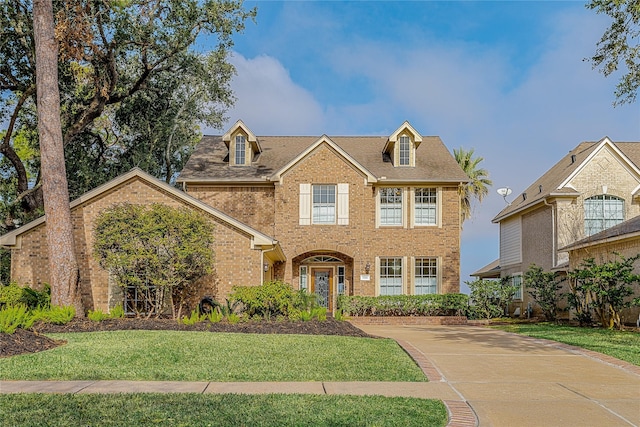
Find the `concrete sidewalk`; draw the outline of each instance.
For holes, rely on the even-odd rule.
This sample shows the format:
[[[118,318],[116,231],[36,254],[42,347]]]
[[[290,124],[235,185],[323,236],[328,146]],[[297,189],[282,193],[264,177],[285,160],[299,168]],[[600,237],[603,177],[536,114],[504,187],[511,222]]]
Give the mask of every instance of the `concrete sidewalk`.
[[[543,340],[539,340],[495,330],[469,326],[378,326],[360,326],[372,335],[394,338],[413,357],[429,379],[429,383],[367,382],[178,382],[130,381],[0,381],[0,393],[121,393],[144,392],[241,393],[245,394],[278,393],[376,395],[442,399],[449,410],[449,427],[486,426],[564,426],[640,426],[640,367],[597,353]]]
[[[432,327],[410,326],[361,326],[369,334],[397,339],[421,365],[431,381],[447,384],[476,414],[480,426],[640,426],[640,368],[607,356],[565,345],[485,328],[466,326],[442,326]]]

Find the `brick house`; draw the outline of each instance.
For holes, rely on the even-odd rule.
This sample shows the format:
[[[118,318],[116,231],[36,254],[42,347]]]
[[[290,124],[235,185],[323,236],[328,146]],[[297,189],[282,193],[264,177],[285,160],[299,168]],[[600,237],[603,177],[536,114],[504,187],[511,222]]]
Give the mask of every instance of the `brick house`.
[[[459,292],[460,258],[460,208],[458,190],[468,179],[439,137],[422,137],[407,121],[390,136],[356,137],[256,136],[242,121],[238,121],[222,136],[204,136],[177,179],[183,192],[167,186],[139,171],[133,173],[154,189],[154,196],[204,211],[220,224],[215,229],[234,229],[227,239],[216,236],[216,273],[214,295],[219,299],[226,297],[234,285],[249,285],[272,279],[281,279],[300,289],[317,293],[324,305],[333,311],[338,294],[361,295],[447,293]],[[145,203],[150,201],[114,182],[97,189],[72,205],[79,234],[78,255],[89,267],[82,275],[88,289],[108,283],[108,275],[90,260],[92,215],[117,200]],[[46,270],[37,274],[27,260],[46,257],[44,239],[44,222],[29,224],[0,238],[0,244],[12,248],[12,278],[22,283],[40,283],[46,281]],[[25,246],[37,246],[44,252],[34,256]],[[97,300],[94,292],[94,307],[104,307],[104,298]],[[219,263],[223,254],[232,262],[228,264]],[[44,270],[47,263],[41,262],[39,269]]]
[[[530,297],[522,287],[522,276],[533,263],[548,271],[556,271],[564,275],[576,263],[570,261],[569,245],[582,240],[588,241],[602,231],[640,215],[640,147],[638,142],[614,142],[606,137],[597,142],[582,142],[518,196],[491,221],[500,225],[500,258],[472,274],[478,278],[491,278],[510,277],[520,288],[510,308],[512,314],[517,308],[522,314],[531,301]]]

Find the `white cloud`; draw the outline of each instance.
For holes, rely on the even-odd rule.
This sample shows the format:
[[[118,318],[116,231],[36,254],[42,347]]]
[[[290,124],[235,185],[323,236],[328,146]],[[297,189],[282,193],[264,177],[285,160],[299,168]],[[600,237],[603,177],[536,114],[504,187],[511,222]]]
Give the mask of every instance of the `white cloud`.
[[[229,124],[241,119],[255,132],[263,135],[300,134],[323,134],[322,128],[324,120],[322,108],[310,92],[293,82],[288,72],[277,59],[264,55],[249,59],[235,52],[230,61],[236,68],[237,73],[232,82],[232,89],[237,99],[234,106],[228,111]]]

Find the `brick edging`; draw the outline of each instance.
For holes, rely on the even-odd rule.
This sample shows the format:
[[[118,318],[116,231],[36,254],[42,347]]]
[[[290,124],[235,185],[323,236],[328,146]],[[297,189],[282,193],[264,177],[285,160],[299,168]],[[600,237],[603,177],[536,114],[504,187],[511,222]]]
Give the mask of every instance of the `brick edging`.
[[[466,401],[448,400],[442,400],[447,410],[449,420],[446,427],[476,427],[480,424],[474,411]],[[442,381],[446,381],[439,370],[428,359],[424,354],[409,342],[402,340],[395,340],[398,344],[415,362],[425,375],[430,382]]]

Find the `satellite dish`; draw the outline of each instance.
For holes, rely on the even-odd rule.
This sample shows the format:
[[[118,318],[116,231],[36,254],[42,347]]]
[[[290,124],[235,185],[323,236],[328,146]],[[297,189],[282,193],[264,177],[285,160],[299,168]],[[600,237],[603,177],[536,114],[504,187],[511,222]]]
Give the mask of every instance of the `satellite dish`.
[[[510,195],[512,192],[512,190],[508,187],[497,188],[497,193],[502,196],[505,201],[505,204],[506,202],[508,206],[511,203],[507,201],[506,197]]]
[[[512,190],[508,187],[505,187],[497,189],[497,193],[502,196],[505,197],[511,194],[512,192]]]

